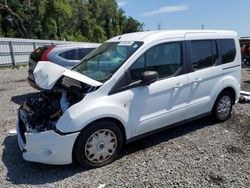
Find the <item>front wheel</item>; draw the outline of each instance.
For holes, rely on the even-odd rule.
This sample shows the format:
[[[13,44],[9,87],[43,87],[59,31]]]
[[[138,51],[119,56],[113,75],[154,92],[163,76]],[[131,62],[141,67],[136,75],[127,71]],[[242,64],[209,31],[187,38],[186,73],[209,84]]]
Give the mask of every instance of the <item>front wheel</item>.
[[[77,160],[80,164],[82,166],[93,168],[100,167],[106,165],[110,163],[116,159],[121,149],[123,142],[123,137],[122,133],[120,129],[114,122],[110,121],[103,120],[94,123],[80,134],[75,146],[75,155]]]
[[[233,98],[231,93],[227,91],[224,91],[224,92],[220,94],[216,101],[214,105],[213,111],[213,115],[216,120],[220,122],[226,121],[226,120],[230,118],[232,109],[233,102]]]

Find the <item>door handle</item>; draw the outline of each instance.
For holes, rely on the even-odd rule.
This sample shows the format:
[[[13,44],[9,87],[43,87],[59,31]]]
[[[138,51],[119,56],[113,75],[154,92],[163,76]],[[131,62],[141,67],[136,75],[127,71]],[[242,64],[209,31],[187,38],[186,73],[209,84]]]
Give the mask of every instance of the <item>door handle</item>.
[[[193,83],[197,83],[203,80],[201,79],[203,78],[196,78],[191,82]]]
[[[184,86],[184,84],[182,83],[177,83],[176,85],[175,83],[174,89],[178,89]]]

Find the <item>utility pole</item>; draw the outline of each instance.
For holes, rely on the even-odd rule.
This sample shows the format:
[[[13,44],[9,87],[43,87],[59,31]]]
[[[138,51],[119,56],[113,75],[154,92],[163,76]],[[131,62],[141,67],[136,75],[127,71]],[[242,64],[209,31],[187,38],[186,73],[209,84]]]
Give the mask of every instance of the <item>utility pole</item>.
[[[160,30],[161,30],[161,25],[160,21],[157,25],[157,29]]]

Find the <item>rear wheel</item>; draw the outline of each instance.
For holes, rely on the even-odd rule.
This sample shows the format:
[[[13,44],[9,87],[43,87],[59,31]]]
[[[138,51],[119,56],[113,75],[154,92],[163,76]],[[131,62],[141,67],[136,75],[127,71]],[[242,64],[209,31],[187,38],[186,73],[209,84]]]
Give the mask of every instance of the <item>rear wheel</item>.
[[[213,115],[216,120],[221,122],[225,121],[230,118],[232,109],[233,101],[233,99],[232,95],[229,91],[225,91],[221,93],[217,99],[214,105],[213,111]]]
[[[117,125],[113,121],[102,120],[94,123],[80,134],[75,147],[75,155],[78,162],[83,166],[92,168],[99,167],[106,165],[110,163],[116,159],[121,149],[123,140],[123,136],[121,131]]]

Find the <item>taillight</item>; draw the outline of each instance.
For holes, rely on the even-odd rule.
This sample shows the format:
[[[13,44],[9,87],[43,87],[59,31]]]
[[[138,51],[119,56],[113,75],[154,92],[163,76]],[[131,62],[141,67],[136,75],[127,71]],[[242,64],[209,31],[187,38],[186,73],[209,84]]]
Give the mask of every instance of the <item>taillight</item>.
[[[48,47],[43,53],[41,56],[40,62],[41,61],[48,61],[49,60],[47,56],[48,54],[54,47]]]

